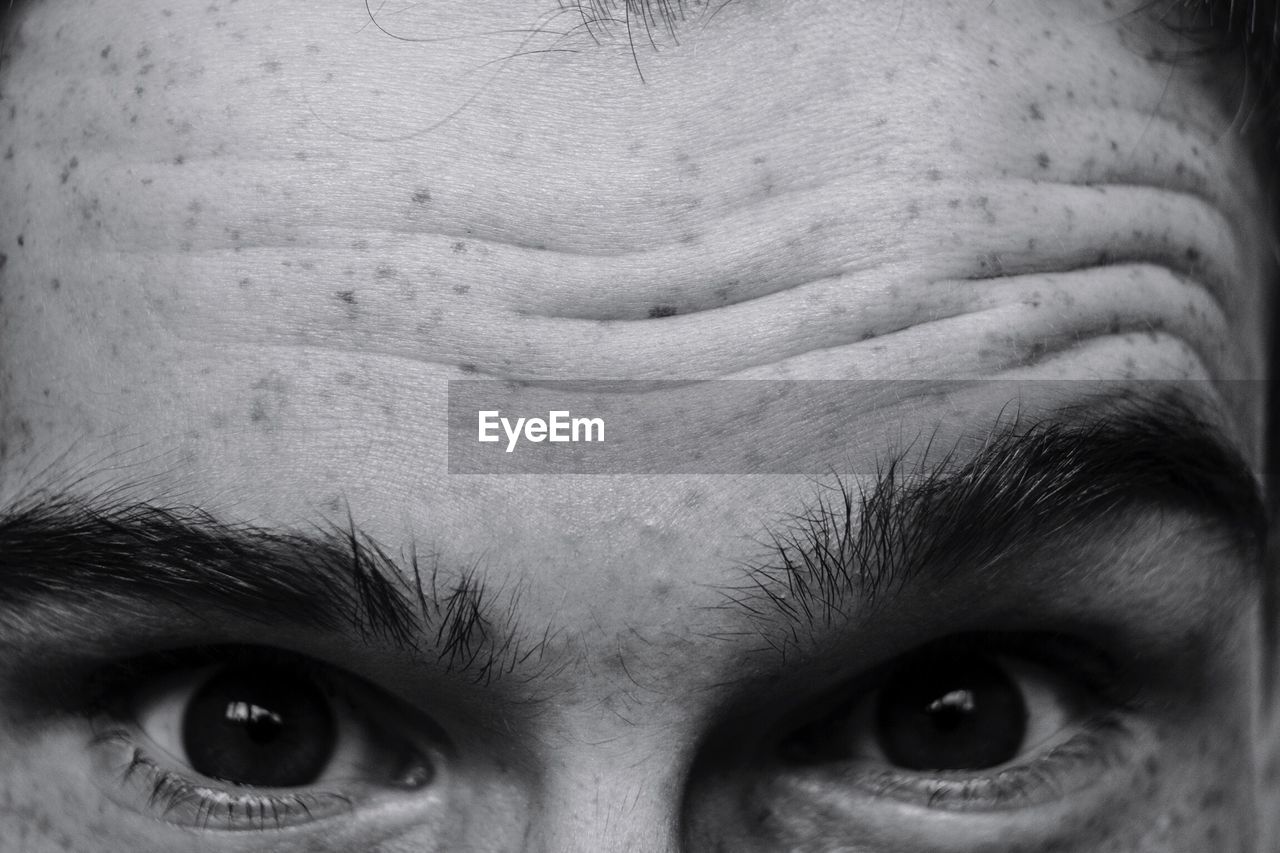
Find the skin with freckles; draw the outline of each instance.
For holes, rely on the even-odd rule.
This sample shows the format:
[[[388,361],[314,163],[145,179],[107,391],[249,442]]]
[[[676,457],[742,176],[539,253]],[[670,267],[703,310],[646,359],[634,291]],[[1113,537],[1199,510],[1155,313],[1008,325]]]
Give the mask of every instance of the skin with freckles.
[[[449,379],[604,379],[923,380],[919,394],[854,384],[824,448],[854,461],[843,483],[867,488],[894,435],[986,436],[1018,393],[958,379],[1184,381],[1206,389],[1232,446],[1255,468],[1263,460],[1263,400],[1248,388],[1266,378],[1273,240],[1259,173],[1238,130],[1240,71],[1221,57],[1170,61],[1178,36],[1118,0],[970,0],[690,4],[684,24],[643,37],[544,0],[405,4],[182,3],[26,0],[10,10],[0,85],[0,508],[51,482],[79,493],[199,509],[230,524],[285,531],[350,520],[391,555],[421,552],[450,584],[469,570],[484,579],[488,604],[539,650],[499,679],[456,686],[406,653],[192,607],[181,616],[141,610],[111,623],[89,611],[72,639],[45,636],[36,617],[0,620],[0,850],[949,851],[1266,851],[1276,803],[1258,583],[1195,518],[1145,507],[1126,522],[1044,537],[993,576],[946,576],[883,607],[851,606],[839,637],[777,662],[760,653],[754,623],[723,603],[774,530],[826,487],[799,473],[452,475],[447,464]],[[360,704],[396,704],[389,727],[438,744],[431,782],[350,795],[343,816],[238,831],[220,826],[228,810],[157,806],[82,714],[30,707],[21,664],[80,646],[133,653],[209,644],[261,645],[296,653],[360,677]],[[1047,733],[1024,752],[1075,756],[1032,768],[995,801],[910,794],[843,759],[793,763],[778,756],[834,692],[929,642],[989,631],[1077,634],[1111,650],[1125,690],[1080,688],[1045,661],[1012,665]],[[1043,382],[1017,400],[1030,413],[1071,402],[1074,384]],[[763,423],[786,424],[786,399],[762,394],[747,406]],[[787,430],[760,435],[761,454],[791,452]],[[705,427],[708,446],[739,440],[731,423]],[[152,679],[139,701],[163,709],[166,681]],[[342,784],[376,774],[359,760]]]

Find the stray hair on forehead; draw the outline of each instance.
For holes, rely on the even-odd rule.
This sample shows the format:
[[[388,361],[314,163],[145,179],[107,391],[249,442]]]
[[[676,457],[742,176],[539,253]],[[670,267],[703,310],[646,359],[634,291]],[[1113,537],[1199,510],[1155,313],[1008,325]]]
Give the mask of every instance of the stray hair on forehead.
[[[1280,212],[1276,171],[1272,165],[1280,149],[1280,23],[1276,0],[1144,0],[1134,12],[1152,17],[1177,35],[1172,52],[1162,57],[1173,65],[1195,56],[1213,56],[1226,63],[1234,63],[1243,73],[1242,89],[1225,95],[1236,98],[1237,129],[1253,146],[1255,163],[1267,187],[1273,212]]]
[[[733,0],[558,0],[560,8],[578,16],[583,26],[594,35],[608,33],[616,29],[624,29],[634,39],[637,34],[654,47],[655,32],[663,31],[674,40],[679,25],[697,17],[713,15]]]

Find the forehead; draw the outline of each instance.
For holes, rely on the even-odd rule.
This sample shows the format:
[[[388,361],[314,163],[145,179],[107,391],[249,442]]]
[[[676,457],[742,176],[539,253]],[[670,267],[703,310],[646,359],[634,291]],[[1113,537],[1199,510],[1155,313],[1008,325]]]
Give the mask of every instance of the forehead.
[[[77,471],[119,469],[164,491],[249,518],[292,518],[347,505],[392,542],[411,530],[471,558],[631,568],[617,550],[654,559],[655,574],[683,572],[690,547],[710,565],[804,484],[755,479],[449,477],[445,466],[447,379],[856,378],[945,380],[962,376],[1258,378],[1261,367],[1261,233],[1252,172],[1230,132],[1231,103],[1204,80],[1206,64],[1165,62],[1168,32],[1107,2],[812,3],[694,6],[671,32],[657,20],[590,20],[592,11],[537,2],[408,4],[182,4],[26,3],[10,26],[1,169],[6,447],[8,469],[33,472],[70,457]],[[945,394],[910,410],[915,425],[957,417]],[[854,424],[900,424],[903,413],[860,399]],[[978,432],[997,406],[960,408]]]

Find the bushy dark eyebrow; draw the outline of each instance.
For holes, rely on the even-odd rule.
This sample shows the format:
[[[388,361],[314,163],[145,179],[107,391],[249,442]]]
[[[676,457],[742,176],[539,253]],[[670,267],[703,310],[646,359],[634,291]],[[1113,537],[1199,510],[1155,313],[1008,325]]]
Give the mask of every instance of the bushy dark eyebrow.
[[[873,485],[858,490],[842,480],[821,491],[812,507],[780,524],[769,536],[769,556],[745,568],[745,582],[725,590],[730,607],[746,611],[769,643],[782,652],[805,636],[822,637],[837,623],[847,622],[857,608],[870,606],[908,584],[940,580],[953,573],[977,571],[1053,537],[1140,508],[1182,510],[1202,519],[1250,564],[1261,567],[1269,523],[1258,480],[1218,427],[1201,417],[1179,389],[1171,389],[1155,396],[1137,395],[1084,403],[1029,424],[1014,416],[996,428],[975,455],[947,454],[940,462],[909,464],[906,450],[880,465]]]
[[[956,452],[923,470],[911,467],[904,452],[885,460],[873,485],[860,492],[841,482],[772,533],[770,558],[747,567],[745,583],[726,591],[730,607],[768,625],[780,651],[801,632],[816,636],[905,585],[952,572],[979,571],[1013,548],[1136,506],[1177,508],[1202,517],[1254,562],[1263,549],[1267,521],[1256,479],[1217,427],[1205,420],[1182,398],[1189,392],[1172,390],[1162,395],[1084,403],[1032,424],[1009,418],[991,433],[975,454]],[[0,614],[71,605],[113,613],[145,612],[159,604],[195,613],[214,609],[244,620],[345,634],[436,657],[444,669],[485,683],[542,656],[551,629],[530,643],[518,630],[519,595],[491,596],[479,570],[444,573],[434,558],[425,564],[413,553],[398,561],[351,521],[300,533],[225,522],[193,507],[173,507],[45,491],[0,513]]]
[[[443,575],[436,558],[425,567],[414,552],[401,564],[348,518],[346,523],[298,533],[224,522],[194,507],[170,507],[98,497],[40,493],[0,514],[0,610],[29,609],[37,605],[72,605],[126,613],[162,603],[199,613],[212,609],[251,621],[348,634],[417,654],[433,653],[444,669],[486,681],[536,650],[521,647],[513,621],[515,602],[501,609],[492,599],[477,567]]]

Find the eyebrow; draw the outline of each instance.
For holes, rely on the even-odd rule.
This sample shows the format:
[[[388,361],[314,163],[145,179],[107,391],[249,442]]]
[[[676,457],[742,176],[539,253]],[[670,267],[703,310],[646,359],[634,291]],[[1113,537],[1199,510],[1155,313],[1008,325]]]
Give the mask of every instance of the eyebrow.
[[[770,535],[771,559],[747,567],[743,584],[723,590],[731,607],[772,628],[783,656],[791,636],[849,620],[855,605],[873,604],[907,584],[953,571],[977,571],[1014,547],[1134,506],[1173,506],[1209,519],[1245,555],[1261,554],[1267,521],[1257,481],[1219,429],[1196,414],[1179,389],[1162,394],[1084,402],[1029,424],[1014,416],[996,426],[973,455],[955,449],[928,469],[912,468],[904,452],[886,460],[872,486],[859,492],[843,483]],[[41,492],[0,513],[0,611],[76,605],[133,614],[163,604],[194,613],[210,608],[263,624],[356,635],[365,642],[388,644],[418,656],[434,654],[444,670],[484,684],[542,658],[553,632],[523,633],[517,623],[519,588],[493,593],[478,567],[444,572],[438,559],[394,558],[350,519],[300,533],[226,522],[196,508]]]
[[[99,609],[112,605],[129,613],[149,604],[167,604],[190,611],[212,608],[250,621],[356,635],[366,643],[380,644],[422,655],[424,639],[446,672],[464,673],[483,683],[540,652],[540,645],[524,643],[513,622],[517,596],[499,608],[476,566],[446,574],[434,556],[425,567],[413,548],[405,561],[396,560],[348,517],[343,525],[329,524],[304,533],[224,522],[194,507],[175,507],[41,492],[0,515],[0,608],[27,609],[40,604],[83,605]]]
[[[1258,479],[1218,426],[1200,416],[1184,390],[1173,386],[1154,394],[1097,397],[1030,423],[1015,415],[995,428],[977,453],[965,457],[955,448],[938,462],[911,464],[905,450],[881,465],[869,487],[854,487],[844,480],[822,488],[812,506],[769,531],[766,558],[745,566],[743,583],[723,588],[728,607],[746,612],[770,646],[783,655],[805,635],[821,638],[835,625],[848,622],[856,607],[871,607],[908,585],[942,580],[957,572],[973,573],[1057,535],[1146,507],[1186,511],[1209,522],[1206,535],[1219,535],[1261,575],[1269,521]]]

